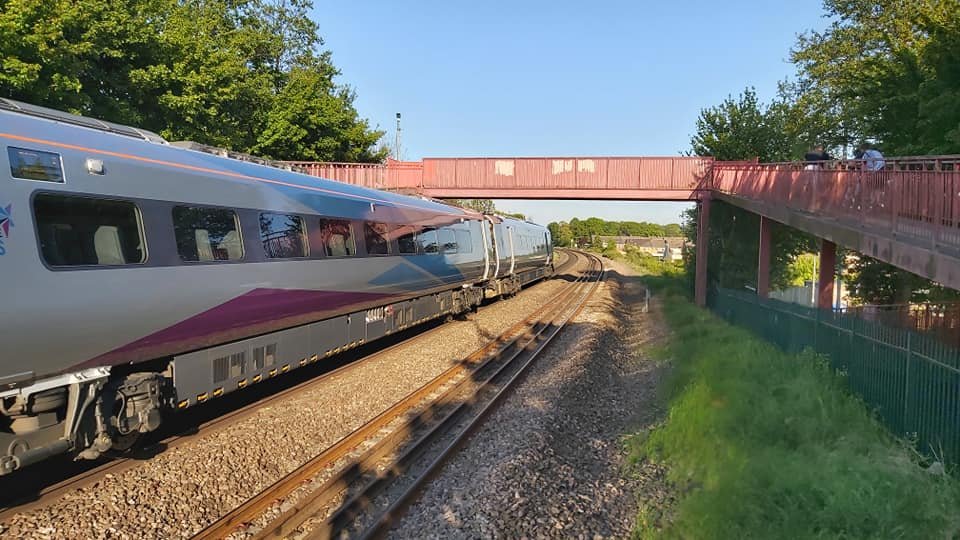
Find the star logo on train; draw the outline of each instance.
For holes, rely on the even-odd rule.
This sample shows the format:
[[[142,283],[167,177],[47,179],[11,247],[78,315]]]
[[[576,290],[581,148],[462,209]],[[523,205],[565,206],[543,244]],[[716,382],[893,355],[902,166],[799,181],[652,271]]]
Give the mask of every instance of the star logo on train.
[[[9,237],[9,231],[14,225],[12,218],[12,204],[10,204],[5,207],[0,207],[0,238],[4,238]]]

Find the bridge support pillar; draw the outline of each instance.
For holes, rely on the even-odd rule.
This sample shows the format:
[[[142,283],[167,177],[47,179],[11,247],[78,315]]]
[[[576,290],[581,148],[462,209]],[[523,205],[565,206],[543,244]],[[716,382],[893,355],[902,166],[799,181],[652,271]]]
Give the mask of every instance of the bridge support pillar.
[[[698,227],[697,231],[696,250],[695,289],[695,300],[697,305],[705,308],[707,299],[707,269],[709,248],[709,221],[711,198],[708,192],[701,197],[699,204]]]
[[[819,262],[819,279],[817,307],[821,309],[832,309],[833,303],[835,275],[836,259],[836,244],[830,241],[823,239],[821,243]]]
[[[760,220],[759,251],[757,289],[757,295],[761,298],[767,298],[769,293],[770,283],[771,241],[772,221],[761,215]]]

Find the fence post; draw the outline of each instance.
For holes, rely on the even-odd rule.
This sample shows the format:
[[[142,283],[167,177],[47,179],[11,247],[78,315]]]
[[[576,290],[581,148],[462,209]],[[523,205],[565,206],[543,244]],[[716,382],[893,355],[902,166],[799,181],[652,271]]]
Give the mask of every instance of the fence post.
[[[912,422],[908,421],[910,409],[910,374],[912,363],[912,332],[907,331],[907,350],[906,365],[904,381],[905,386],[904,391],[903,425],[902,427],[904,436],[912,431],[907,426],[913,426]]]
[[[813,347],[814,351],[818,353],[820,352],[819,348],[818,339],[819,328],[821,323],[820,310],[817,306],[814,306],[814,317],[813,340]]]

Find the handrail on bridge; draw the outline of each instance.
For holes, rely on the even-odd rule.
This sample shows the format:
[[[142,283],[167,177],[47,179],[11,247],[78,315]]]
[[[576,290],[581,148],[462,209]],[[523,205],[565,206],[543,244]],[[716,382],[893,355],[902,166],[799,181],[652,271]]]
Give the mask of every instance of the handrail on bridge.
[[[495,190],[502,194],[521,190],[548,193],[557,189],[569,194],[614,190],[686,191],[690,193],[716,191],[783,207],[873,230],[891,236],[910,236],[928,249],[944,247],[960,250],[960,155],[914,156],[885,158],[884,169],[876,171],[865,170],[863,161],[845,159],[821,162],[760,163],[714,161],[710,158],[687,157],[638,158],[634,157],[544,158],[428,158],[420,162],[403,162],[391,160],[384,164],[291,162],[314,175],[373,188],[420,192],[432,190]]]
[[[760,164],[736,164],[716,163],[713,172],[713,189],[722,193],[797,210],[821,218],[827,218],[862,228],[867,228],[890,237],[910,237],[926,249],[936,250],[943,247],[960,248],[960,156],[929,156],[922,158],[887,158],[882,170],[866,170],[863,161],[854,160]]]

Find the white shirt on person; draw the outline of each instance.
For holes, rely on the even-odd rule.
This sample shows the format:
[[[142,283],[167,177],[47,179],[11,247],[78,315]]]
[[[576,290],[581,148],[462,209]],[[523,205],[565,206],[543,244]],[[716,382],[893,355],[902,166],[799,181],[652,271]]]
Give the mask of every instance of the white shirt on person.
[[[872,149],[867,149],[861,157],[865,164],[865,169],[873,171],[882,170],[885,166],[884,156],[878,150]]]

